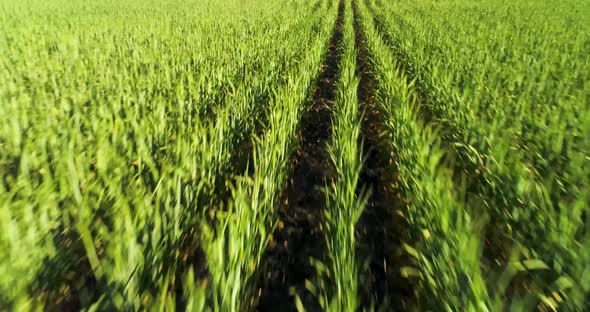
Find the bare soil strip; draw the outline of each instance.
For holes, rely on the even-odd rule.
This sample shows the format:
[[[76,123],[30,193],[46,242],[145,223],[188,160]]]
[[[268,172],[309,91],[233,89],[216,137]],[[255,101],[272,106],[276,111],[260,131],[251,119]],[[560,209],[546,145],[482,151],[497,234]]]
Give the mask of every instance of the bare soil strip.
[[[342,26],[344,10],[344,2],[340,1],[336,23],[316,89],[312,99],[311,108],[302,118],[300,133],[300,148],[292,159],[292,179],[283,196],[284,205],[279,209],[279,225],[273,234],[273,239],[265,255],[265,269],[262,278],[258,311],[296,311],[295,302],[292,291],[298,294],[307,311],[320,311],[318,299],[305,288],[305,280],[312,280],[317,275],[315,267],[311,264],[310,259],[322,259],[325,248],[325,241],[321,227],[325,205],[324,187],[332,174],[333,168],[326,148],[331,135],[331,108],[335,99],[335,84],[339,75],[337,69],[342,55],[338,48],[342,38]]]
[[[365,260],[364,268],[361,272],[361,282],[364,286],[362,296],[363,306],[369,308],[374,305],[378,309],[389,311],[396,310],[407,310],[409,301],[412,297],[413,286],[409,280],[401,276],[400,271],[401,267],[408,264],[409,260],[402,249],[402,245],[406,238],[405,230],[406,226],[400,210],[402,203],[396,188],[396,169],[392,157],[394,153],[392,145],[383,134],[385,132],[383,114],[376,102],[374,91],[375,81],[371,74],[371,69],[367,59],[367,49],[355,2],[353,8],[357,55],[357,74],[360,78],[358,94],[359,98],[360,111],[364,112],[362,120],[362,131],[363,149],[367,156],[361,175],[361,185],[365,185],[372,191],[371,196],[357,227],[359,235],[359,255]]]

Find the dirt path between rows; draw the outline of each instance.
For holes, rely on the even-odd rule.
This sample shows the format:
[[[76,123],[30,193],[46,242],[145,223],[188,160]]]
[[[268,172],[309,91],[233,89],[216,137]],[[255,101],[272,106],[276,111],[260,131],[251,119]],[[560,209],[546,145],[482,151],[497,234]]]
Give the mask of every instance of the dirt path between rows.
[[[258,311],[296,311],[293,293],[298,295],[307,311],[321,311],[318,298],[305,288],[306,280],[313,280],[316,275],[316,269],[310,262],[311,258],[322,259],[325,251],[325,240],[321,227],[325,205],[325,195],[323,190],[333,171],[333,166],[326,148],[332,133],[331,118],[335,97],[335,84],[338,78],[338,67],[341,57],[339,46],[342,39],[342,28],[344,9],[344,2],[339,1],[338,16],[315,92],[312,101],[310,110],[303,115],[300,131],[300,147],[292,161],[292,179],[283,196],[283,205],[278,212],[280,223],[273,235],[273,241],[269,246],[264,257],[265,269],[262,278]]]
[[[359,88],[358,92],[360,111],[364,113],[361,126],[362,131],[363,149],[367,156],[361,175],[359,185],[366,185],[371,191],[371,196],[357,226],[357,232],[359,236],[358,253],[365,264],[365,269],[361,271],[362,299],[363,306],[367,308],[374,306],[378,309],[385,311],[404,311],[409,308],[408,304],[413,292],[413,286],[409,280],[401,276],[400,271],[401,267],[408,264],[409,260],[402,247],[406,234],[406,224],[400,212],[402,202],[395,186],[397,180],[393,147],[386,135],[384,116],[378,105],[375,95],[376,82],[371,74],[371,69],[368,59],[368,53],[357,7],[358,3],[353,1],[354,24],[357,54],[357,74],[360,78]]]

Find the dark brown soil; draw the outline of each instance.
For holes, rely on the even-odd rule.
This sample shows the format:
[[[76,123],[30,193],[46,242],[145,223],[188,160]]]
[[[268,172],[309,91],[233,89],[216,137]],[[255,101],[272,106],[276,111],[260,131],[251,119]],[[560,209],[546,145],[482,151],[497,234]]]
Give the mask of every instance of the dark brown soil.
[[[411,281],[401,276],[400,271],[401,267],[409,264],[410,260],[403,250],[402,245],[407,238],[406,229],[406,223],[401,214],[402,203],[396,188],[397,182],[396,169],[393,160],[394,151],[385,134],[383,114],[375,100],[374,88],[375,84],[367,58],[367,49],[355,2],[353,6],[355,35],[357,51],[357,75],[361,78],[358,91],[360,110],[363,114],[362,125],[363,149],[367,154],[365,164],[361,172],[361,180],[359,185],[366,185],[371,191],[371,196],[357,226],[359,237],[358,253],[364,261],[365,266],[361,272],[362,296],[362,302],[364,307],[369,309],[373,308],[384,311],[401,310],[408,310],[408,305],[413,296],[413,286]]]
[[[311,108],[302,118],[300,132],[300,148],[292,159],[292,178],[283,196],[284,204],[278,211],[280,223],[273,235],[273,241],[268,247],[263,261],[265,268],[262,278],[258,311],[296,311],[294,292],[298,295],[307,311],[321,311],[317,297],[304,288],[306,280],[312,281],[317,274],[316,269],[311,263],[311,259],[322,259],[325,248],[325,240],[320,227],[323,219],[323,210],[325,206],[325,195],[323,190],[332,173],[333,169],[326,147],[331,135],[331,110],[335,96],[335,83],[338,77],[338,67],[341,57],[339,46],[342,39],[342,26],[344,6],[340,0],[338,16],[316,89],[310,104]]]

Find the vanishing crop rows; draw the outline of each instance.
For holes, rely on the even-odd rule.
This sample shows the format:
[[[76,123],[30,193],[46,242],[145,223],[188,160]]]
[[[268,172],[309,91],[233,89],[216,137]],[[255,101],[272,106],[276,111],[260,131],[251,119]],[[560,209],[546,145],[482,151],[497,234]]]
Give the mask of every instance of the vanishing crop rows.
[[[571,0],[543,2],[491,0],[481,1],[308,0],[72,1],[59,0],[19,2],[0,2],[0,309],[15,310],[358,311],[422,310],[467,311],[585,311],[590,301],[590,128],[590,5]]]

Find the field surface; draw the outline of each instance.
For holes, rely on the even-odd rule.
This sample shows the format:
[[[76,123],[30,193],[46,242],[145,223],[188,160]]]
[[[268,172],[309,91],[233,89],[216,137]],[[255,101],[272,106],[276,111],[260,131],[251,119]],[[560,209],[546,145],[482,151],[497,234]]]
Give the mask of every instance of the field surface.
[[[29,311],[486,311],[588,311],[590,307],[590,1],[571,0],[267,0],[132,0],[126,1],[0,0],[0,310]]]

